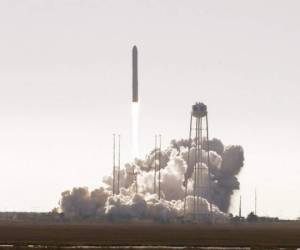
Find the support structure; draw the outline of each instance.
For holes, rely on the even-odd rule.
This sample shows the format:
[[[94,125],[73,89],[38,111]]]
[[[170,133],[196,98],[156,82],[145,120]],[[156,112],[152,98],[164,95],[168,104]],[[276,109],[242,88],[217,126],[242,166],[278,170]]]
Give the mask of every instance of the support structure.
[[[161,171],[161,135],[155,135],[155,140],[154,159],[154,193],[157,193],[159,200],[161,197],[161,174],[160,169]],[[157,177],[158,175],[158,179],[157,181]],[[157,163],[158,160],[158,165]]]
[[[113,134],[113,174],[112,187],[113,196],[115,193],[115,179],[116,161],[115,150],[116,152],[115,138],[115,134]]]
[[[257,215],[257,191],[255,187],[255,205],[254,214]]]
[[[158,197],[160,200],[161,196],[161,156],[162,158],[161,149],[161,135],[159,135],[159,162],[158,177]]]
[[[192,106],[192,110],[190,120],[190,126],[188,147],[187,166],[187,170],[185,174],[184,186],[185,186],[184,215],[185,216],[190,216],[194,220],[198,221],[210,219],[211,222],[213,222],[213,218],[211,196],[211,185],[209,165],[210,165],[209,152],[209,136],[208,121],[207,106],[202,103],[197,103]],[[193,179],[193,186],[192,190],[193,200],[193,204],[192,213],[190,210],[189,215],[186,211],[187,191],[188,184],[190,179]],[[203,197],[209,201],[209,213],[208,213],[202,209],[203,203]]]
[[[118,135],[118,161],[117,176],[117,194],[121,193],[120,192],[120,173],[121,157],[121,152],[120,154],[121,150],[120,137],[120,135]]]
[[[156,190],[157,183],[156,185],[157,171],[157,135],[155,135],[155,141],[154,156],[154,191],[153,189],[154,193],[158,192]]]
[[[135,192],[138,193],[138,181],[137,177],[138,173],[137,170],[136,172],[134,167],[132,171],[133,172],[127,172],[128,175],[132,176],[132,182],[135,183]]]
[[[239,216],[241,219],[242,215],[242,196],[240,196],[239,209]]]
[[[113,134],[113,180],[112,187],[113,195],[115,194],[119,194],[120,188],[119,182],[120,178],[120,135],[118,135],[118,147],[116,147],[116,136],[117,135]]]

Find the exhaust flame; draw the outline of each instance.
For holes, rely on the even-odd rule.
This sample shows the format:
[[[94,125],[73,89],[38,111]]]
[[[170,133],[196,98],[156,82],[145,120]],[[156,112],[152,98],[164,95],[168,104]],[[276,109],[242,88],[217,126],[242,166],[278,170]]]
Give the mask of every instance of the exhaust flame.
[[[139,106],[138,102],[133,102],[132,105],[132,158],[133,160],[137,158],[138,158],[139,154],[139,116]]]

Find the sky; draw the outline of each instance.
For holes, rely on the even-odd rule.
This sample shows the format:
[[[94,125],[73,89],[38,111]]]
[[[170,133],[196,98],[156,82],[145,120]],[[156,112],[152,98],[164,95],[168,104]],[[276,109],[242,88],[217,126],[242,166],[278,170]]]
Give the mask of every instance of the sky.
[[[244,216],[254,209],[254,190],[257,189],[257,213],[261,215],[278,216],[284,218],[296,218],[300,216],[299,176],[300,130],[299,99],[300,33],[299,1],[257,0],[248,1],[154,0],[99,0],[2,0],[0,6],[0,211],[48,211],[57,206],[61,192],[75,186],[98,187],[103,176],[110,173],[112,166],[112,133],[121,134],[121,160],[123,164],[131,160],[131,50],[133,45],[137,45],[139,54],[140,157],[144,156],[154,145],[154,134],[162,134],[163,147],[167,147],[171,139],[187,138],[189,130],[189,119],[191,107],[196,101],[201,101],[208,105],[210,136],[221,139],[225,145],[242,145],[245,152],[245,164],[240,174],[241,190],[236,192],[232,203],[231,212],[238,213],[238,198],[242,195],[242,212]]]

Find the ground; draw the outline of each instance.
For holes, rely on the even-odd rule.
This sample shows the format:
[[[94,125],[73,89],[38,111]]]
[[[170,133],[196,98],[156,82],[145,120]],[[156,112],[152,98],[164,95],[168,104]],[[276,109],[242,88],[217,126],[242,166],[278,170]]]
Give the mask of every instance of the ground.
[[[58,223],[42,223],[0,222],[0,245],[11,244],[17,246],[25,246],[29,244],[53,246],[80,245],[105,245],[110,246],[114,245],[123,246],[127,245],[132,246],[140,245],[163,246],[221,246],[223,247],[236,246],[240,247],[247,246],[258,248],[266,247],[270,248],[279,247],[287,247],[292,248],[300,246],[300,223],[288,223],[248,224],[240,224],[234,225],[230,224],[208,225],[182,224],[133,223],[116,224],[102,223],[70,223],[66,224]]]

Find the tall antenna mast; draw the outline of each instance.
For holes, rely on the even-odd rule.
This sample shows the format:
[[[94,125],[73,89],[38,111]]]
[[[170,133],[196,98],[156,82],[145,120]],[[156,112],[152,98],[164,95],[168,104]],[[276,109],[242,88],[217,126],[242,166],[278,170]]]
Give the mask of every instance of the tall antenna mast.
[[[192,142],[191,136],[192,130],[192,124],[193,116],[191,113],[190,122],[189,136],[188,147],[187,164],[187,169],[191,168],[189,167],[190,159],[189,161],[190,155],[190,151],[192,144],[191,146]],[[188,179],[186,177],[187,172],[185,175],[185,179],[183,183],[183,185],[185,186],[185,190],[184,207],[184,217],[186,214],[186,203],[187,191]]]
[[[154,193],[156,193],[156,182],[157,166],[157,135],[155,135],[155,142],[154,157]]]
[[[113,134],[113,184],[112,182],[113,196],[115,193],[115,159],[116,161],[115,156],[115,148],[116,150],[115,145],[115,134]]]
[[[113,176],[112,187],[113,195],[115,194],[119,194],[120,182],[119,184],[120,178],[120,135],[118,135],[118,148],[116,148],[116,136],[117,135],[113,134]],[[118,149],[118,165],[116,165],[116,149]]]
[[[160,174],[161,170],[161,135],[159,135],[159,168],[158,172],[159,170],[158,175],[158,197],[160,200],[161,196],[161,172]]]
[[[239,217],[241,218],[242,217],[241,214],[242,198],[241,194],[240,196],[240,200],[239,207]]]
[[[255,187],[255,215],[257,215],[257,191]]]
[[[118,135],[118,163],[117,178],[117,194],[121,193],[120,192],[120,184],[119,186],[120,178],[120,153],[121,149],[120,144],[120,135]]]

